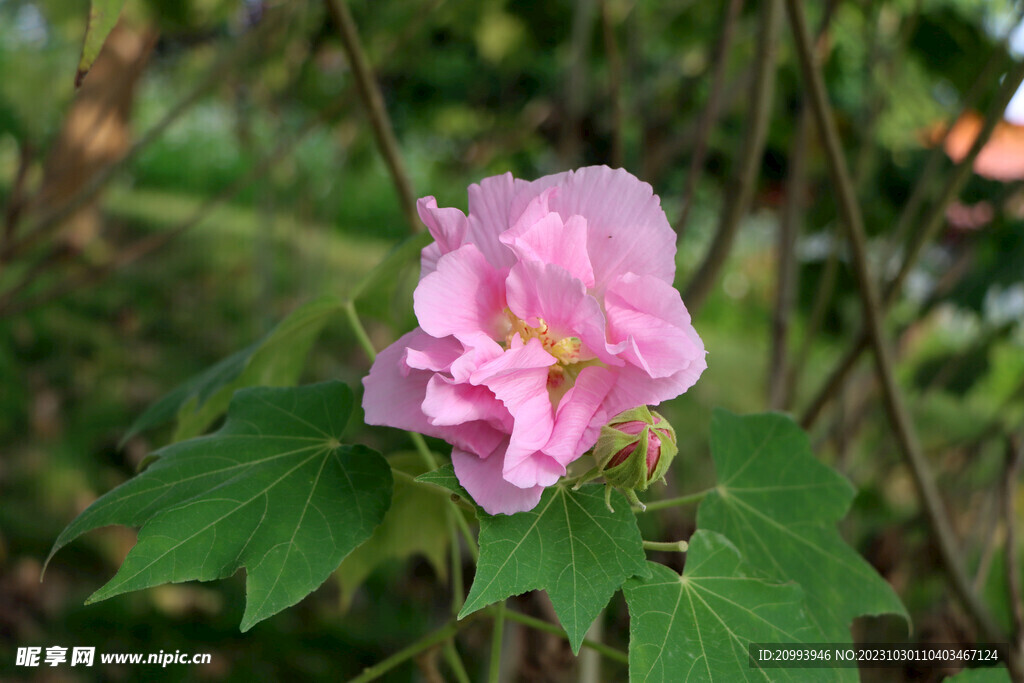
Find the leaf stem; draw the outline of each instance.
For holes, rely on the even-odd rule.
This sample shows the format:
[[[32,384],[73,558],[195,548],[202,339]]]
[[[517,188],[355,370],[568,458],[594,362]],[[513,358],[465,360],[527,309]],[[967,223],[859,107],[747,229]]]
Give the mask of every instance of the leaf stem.
[[[520,623],[536,630],[544,631],[568,640],[568,635],[564,630],[550,623],[507,608],[504,615],[507,619]],[[628,666],[628,655],[620,650],[611,647],[585,638],[582,642],[582,646],[592,650],[611,660]]]
[[[503,641],[505,617],[508,610],[506,608],[506,603],[504,600],[494,606],[493,613],[494,620],[492,633],[491,644],[488,679],[489,683],[499,683],[501,671],[501,657]]]
[[[443,644],[442,652],[458,683],[470,683],[470,679],[463,663],[457,649],[454,638],[451,638]]]
[[[683,540],[672,542],[657,542],[644,540],[642,543],[645,550],[668,552],[679,552],[683,553],[687,552],[689,546],[687,541]]]
[[[376,351],[365,329],[360,320],[353,299],[348,299],[343,305],[343,309],[356,337],[357,341],[372,363],[376,358]]]
[[[452,613],[457,616],[465,602],[464,587],[464,582],[461,558],[461,551],[458,539],[457,525],[454,516],[459,513],[452,508],[447,509],[447,520],[448,532],[451,539],[450,543],[451,555],[450,559],[452,576]]]
[[[647,503],[645,509],[637,508],[633,508],[635,512],[651,512],[672,507],[680,506],[695,503],[700,503],[712,489],[710,488],[699,492],[673,498]]]
[[[453,618],[442,627],[428,634],[401,650],[374,665],[368,667],[359,675],[351,679],[348,683],[365,683],[372,681],[423,651],[450,639],[461,629],[473,620],[474,614],[460,621]]]

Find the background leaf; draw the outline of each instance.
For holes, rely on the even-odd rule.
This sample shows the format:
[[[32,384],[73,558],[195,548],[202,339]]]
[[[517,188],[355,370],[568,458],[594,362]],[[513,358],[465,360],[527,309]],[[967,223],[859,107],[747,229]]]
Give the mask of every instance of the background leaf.
[[[142,525],[138,540],[114,578],[89,598],[89,603],[167,582],[226,578],[244,566],[247,571],[247,598],[242,630],[299,601],[326,580],[346,555],[369,537],[389,507],[392,484],[390,468],[379,454],[362,446],[341,446],[339,439],[353,406],[352,392],[341,382],[329,382],[297,388],[253,388],[237,392],[223,427],[214,434],[165,447],[155,453],[156,460],[146,471],[98,499],[60,534],[49,556],[84,532],[109,524]]]
[[[178,424],[173,439],[179,441],[201,434],[227,407],[236,389],[251,386],[287,386],[297,382],[310,348],[329,319],[340,310],[341,302],[337,297],[325,296],[309,302],[295,310],[260,340],[228,357],[182,384],[155,403],[134,422],[124,437],[122,443],[138,433],[167,421],[177,415]]]
[[[805,592],[809,617],[818,630],[814,642],[850,642],[850,621],[859,615],[898,614],[910,620],[893,589],[839,534],[835,524],[846,514],[855,490],[845,478],[813,457],[807,435],[788,417],[777,413],[741,416],[717,409],[712,418],[711,448],[719,483],[700,504],[696,525],[701,529],[720,532],[735,544],[745,559],[768,577],[780,581],[797,581]]]
[[[835,680],[839,677],[833,669],[772,669],[770,675],[749,666],[748,645],[753,642],[803,642],[816,631],[804,612],[803,591],[794,583],[781,584],[762,577],[742,559],[739,551],[728,539],[714,532],[698,531],[692,536],[683,576],[663,565],[649,562],[650,578],[633,578],[623,586],[630,617],[629,673],[632,682],[808,680]]]
[[[80,86],[95,60],[99,54],[109,34],[116,24],[124,4],[125,0],[91,0],[89,16],[81,57],[79,62],[75,79],[76,87]]]
[[[559,486],[548,487],[534,510],[510,515],[490,515],[478,510],[480,522],[480,556],[473,584],[459,618],[498,601],[531,590],[546,590],[573,649],[577,654],[586,631],[614,593],[632,575],[649,575],[635,516],[625,498],[616,491],[612,495],[613,513],[606,507],[603,486],[592,485],[575,491]]]
[[[371,537],[344,559],[336,573],[341,589],[341,605],[347,610],[354,592],[375,568],[392,560],[403,560],[417,554],[424,555],[440,579],[445,579],[447,574],[446,555],[450,540],[446,521],[447,503],[444,495],[414,484],[400,477],[395,479],[392,503],[382,522],[374,531]],[[412,452],[391,454],[387,460],[393,469],[415,476],[424,472],[425,468],[419,454]]]

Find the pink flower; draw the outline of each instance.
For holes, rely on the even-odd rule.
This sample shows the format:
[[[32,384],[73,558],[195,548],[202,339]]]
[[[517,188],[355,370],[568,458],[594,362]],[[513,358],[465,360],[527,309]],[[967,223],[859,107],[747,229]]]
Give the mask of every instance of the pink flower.
[[[414,307],[420,326],[381,352],[364,382],[363,404],[367,424],[386,425],[441,438],[453,445],[452,460],[460,482],[486,512],[509,514],[534,508],[544,490],[566,473],[566,466],[595,445],[602,424],[626,409],[673,399],[693,385],[706,367],[704,348],[677,290],[671,287],[675,271],[675,236],[650,186],[623,170],[599,166],[523,181],[505,173],[469,187],[469,216],[454,208],[439,208],[433,196],[418,200],[418,212],[436,241],[423,250],[421,278],[414,294]]]

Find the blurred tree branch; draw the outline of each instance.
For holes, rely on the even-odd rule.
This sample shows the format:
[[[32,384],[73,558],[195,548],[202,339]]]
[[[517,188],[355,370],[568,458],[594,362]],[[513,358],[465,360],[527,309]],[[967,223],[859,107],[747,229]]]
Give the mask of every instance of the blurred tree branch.
[[[944,223],[946,209],[959,193],[973,172],[973,163],[991,136],[1009,101],[1024,79],[1024,62],[1016,65],[1005,78],[986,117],[982,127],[968,153],[954,168],[935,201],[905,251],[901,265],[895,276],[886,284],[881,302],[883,314],[895,301],[906,278],[916,263],[924,247],[935,235]],[[862,329],[855,341],[837,364],[803,413],[800,420],[802,427],[807,428],[812,426],[822,410],[852,369],[861,355],[870,346],[869,331]],[[898,223],[897,232],[909,213],[910,205],[928,178],[922,177]],[[932,152],[925,169],[926,175],[932,158],[939,159],[945,153],[940,144]],[[987,66],[982,75],[988,74]],[[951,122],[946,130],[953,128]]]
[[[729,0],[723,12],[722,28],[714,49],[712,73],[710,77],[710,90],[705,107],[700,117],[695,134],[695,145],[691,155],[691,160],[682,194],[682,213],[675,225],[676,233],[682,237],[692,205],[696,184],[704,165],[710,134],[717,122],[721,108],[722,93],[725,86],[725,71],[737,22],[743,6],[743,0]]]
[[[758,177],[771,114],[775,81],[778,35],[781,22],[781,0],[768,0],[761,5],[760,26],[755,61],[756,75],[748,113],[749,119],[741,153],[735,173],[731,177],[724,192],[720,221],[705,257],[687,286],[683,296],[691,315],[695,315],[703,305],[728,257],[741,221],[748,211]]]
[[[892,361],[882,326],[882,310],[878,293],[868,268],[865,233],[862,218],[842,149],[820,69],[816,61],[800,0],[786,0],[786,6],[797,49],[804,85],[809,93],[817,125],[829,162],[828,167],[837,196],[838,207],[847,231],[852,250],[853,264],[864,310],[865,326],[868,332],[887,414],[908,465],[955,593],[983,635],[992,642],[1004,642],[1005,636],[987,607],[975,593],[961,563],[955,534],[947,516],[929,465],[922,452],[911,421],[895,381]],[[1006,660],[1012,675],[1020,677],[1024,667],[1016,652],[1009,651]]]
[[[1024,657],[1024,593],[1021,586],[1021,574],[1016,537],[1016,525],[1018,518],[1015,508],[1015,498],[1019,482],[1022,464],[1024,464],[1024,446],[1019,435],[1006,435],[1006,462],[1003,483],[1004,522],[1006,530],[1005,545],[1005,569],[1011,610],[1012,628],[1011,647],[1016,648],[1018,657]]]
[[[375,140],[391,176],[402,210],[411,232],[419,232],[424,228],[418,218],[413,190],[380,89],[374,76],[346,0],[324,0],[327,10],[336,26],[360,96],[370,121]]]

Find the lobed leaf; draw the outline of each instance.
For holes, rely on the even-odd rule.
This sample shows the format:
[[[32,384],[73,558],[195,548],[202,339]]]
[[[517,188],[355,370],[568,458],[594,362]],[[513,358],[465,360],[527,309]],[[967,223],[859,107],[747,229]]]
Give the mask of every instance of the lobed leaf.
[[[624,591],[630,615],[629,673],[631,682],[810,680],[836,680],[838,676],[834,669],[773,669],[768,673],[749,664],[748,644],[760,642],[794,643],[806,641],[816,631],[805,613],[803,591],[795,583],[779,583],[762,577],[742,559],[736,547],[722,535],[707,531],[698,531],[692,536],[683,576],[663,565],[649,562],[650,577],[632,579],[625,584]]]
[[[145,471],[98,499],[60,534],[46,562],[62,547],[88,530],[112,524],[142,526],[138,540],[114,578],[89,598],[90,603],[162,583],[227,578],[243,567],[247,570],[247,602],[241,625],[243,630],[297,602],[324,582],[351,551],[368,538],[383,518],[391,501],[392,477],[388,464],[378,453],[362,446],[342,445],[339,440],[353,406],[352,391],[338,381],[295,388],[258,387],[239,391],[232,400],[224,426],[213,434],[168,446],[154,453],[154,462]]]
[[[635,516],[625,498],[616,491],[613,495],[614,513],[605,506],[604,486],[586,486],[576,491],[560,486],[547,488],[535,510],[509,515],[489,515],[478,509],[480,556],[472,587],[459,617],[464,617],[488,605],[531,590],[546,590],[573,649],[577,654],[587,630],[613,595],[630,576],[649,574]]]
[[[814,458],[807,435],[788,417],[781,414],[739,416],[717,409],[712,418],[711,448],[720,484],[699,505],[697,528],[720,533],[733,542],[745,559],[770,579],[800,583],[806,598],[808,615],[815,627],[812,642],[850,643],[850,621],[860,615],[896,614],[910,619],[892,587],[842,539],[835,524],[846,515],[855,490],[845,478]],[[855,671],[847,674],[855,679]]]

